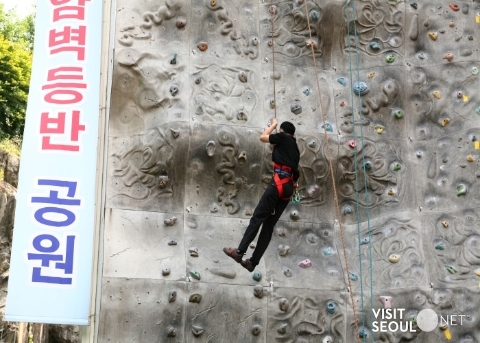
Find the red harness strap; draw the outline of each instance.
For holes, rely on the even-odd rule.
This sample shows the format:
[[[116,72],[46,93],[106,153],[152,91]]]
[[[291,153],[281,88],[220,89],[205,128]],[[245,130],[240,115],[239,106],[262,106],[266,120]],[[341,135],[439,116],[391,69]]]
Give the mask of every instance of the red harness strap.
[[[288,166],[279,164],[274,162],[273,167],[274,172],[273,179],[277,188],[278,193],[281,200],[288,200],[292,197],[282,197],[283,193],[283,185],[293,180],[292,168]],[[279,173],[283,173],[289,176],[287,176],[281,179]]]

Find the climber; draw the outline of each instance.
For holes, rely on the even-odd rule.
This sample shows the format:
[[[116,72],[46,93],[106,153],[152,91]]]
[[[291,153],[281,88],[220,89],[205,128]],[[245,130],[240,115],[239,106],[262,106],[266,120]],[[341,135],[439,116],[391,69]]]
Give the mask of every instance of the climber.
[[[270,242],[274,227],[287,205],[296,188],[299,175],[298,167],[300,155],[295,136],[295,126],[291,123],[286,121],[281,124],[279,133],[271,134],[279,122],[274,118],[270,127],[265,130],[260,137],[260,141],[264,143],[269,143],[273,145],[272,159],[273,161],[273,176],[258,204],[254,212],[240,244],[237,249],[231,248],[223,248],[224,253],[231,257],[249,271],[252,272],[258,264],[262,256],[266,250]],[[263,224],[256,247],[250,259],[241,260],[250,244],[255,238],[262,224]]]

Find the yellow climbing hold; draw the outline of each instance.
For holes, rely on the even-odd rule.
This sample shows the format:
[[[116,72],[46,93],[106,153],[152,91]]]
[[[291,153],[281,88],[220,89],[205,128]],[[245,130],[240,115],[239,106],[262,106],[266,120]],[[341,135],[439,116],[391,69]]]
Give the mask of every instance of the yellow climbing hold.
[[[444,127],[450,122],[450,119],[449,118],[445,118],[441,120],[441,124],[443,128]]]
[[[480,17],[478,14],[476,17],[476,23],[480,23]]]
[[[394,195],[395,193],[394,189],[392,188],[390,188],[388,192],[388,195]]]
[[[451,340],[451,334],[449,330],[447,329],[444,331],[445,335],[445,336],[447,340]]]
[[[442,221],[442,226],[443,224],[444,228],[448,228],[449,226],[449,222],[447,221]]]
[[[437,32],[429,32],[428,34],[431,39],[435,41],[437,38]]]
[[[397,263],[399,261],[400,257],[399,255],[395,254],[391,254],[388,259],[389,259],[389,262],[393,263]]]
[[[441,93],[438,91],[433,91],[432,94],[436,99],[440,99],[441,97]]]
[[[375,73],[376,72],[371,72],[368,74],[368,78],[370,79],[374,77]]]
[[[211,3],[210,3],[212,7],[215,6],[216,6],[217,2],[217,0],[211,0]]]
[[[480,141],[475,141],[474,143],[474,147],[477,151],[478,150],[480,149]]]
[[[384,132],[385,128],[385,127],[381,125],[377,125],[376,124],[375,129],[378,134],[382,134]]]
[[[464,102],[468,102],[469,98],[467,97],[469,96],[464,94],[463,96],[463,100]]]
[[[468,163],[469,162],[474,162],[474,159],[472,155],[468,155],[466,159]]]
[[[478,276],[480,277],[480,269],[477,269],[477,271],[476,269],[474,273]]]

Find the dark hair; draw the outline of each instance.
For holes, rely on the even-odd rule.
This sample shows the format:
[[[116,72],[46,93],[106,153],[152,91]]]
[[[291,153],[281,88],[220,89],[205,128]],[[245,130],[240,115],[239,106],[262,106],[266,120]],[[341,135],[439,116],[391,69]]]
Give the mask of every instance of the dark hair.
[[[281,129],[286,133],[292,135],[296,134],[295,133],[295,127],[291,122],[285,121],[281,124],[280,129]]]

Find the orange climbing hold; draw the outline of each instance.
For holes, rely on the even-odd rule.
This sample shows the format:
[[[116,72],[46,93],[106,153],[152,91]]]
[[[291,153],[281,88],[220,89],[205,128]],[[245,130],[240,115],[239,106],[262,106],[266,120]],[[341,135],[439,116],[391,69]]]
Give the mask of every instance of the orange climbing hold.
[[[450,3],[449,6],[452,10],[456,12],[457,11],[459,11],[460,7],[459,5],[452,3]]]

